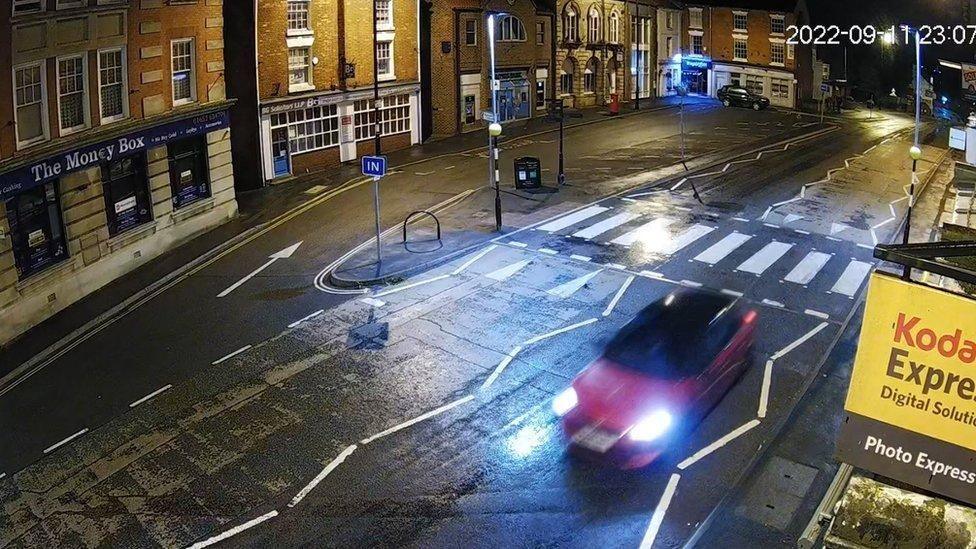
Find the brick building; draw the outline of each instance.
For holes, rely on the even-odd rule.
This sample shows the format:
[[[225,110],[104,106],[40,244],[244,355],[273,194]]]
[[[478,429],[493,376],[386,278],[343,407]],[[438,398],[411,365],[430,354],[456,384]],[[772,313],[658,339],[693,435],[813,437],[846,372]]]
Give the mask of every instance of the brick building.
[[[222,223],[236,214],[228,109],[223,78],[223,22],[219,0],[174,3],[161,0],[0,0],[0,320],[0,345],[114,279],[189,238]]]
[[[643,47],[630,52],[631,36],[636,27],[627,24],[631,21],[630,6],[622,0],[558,0],[557,37],[558,94],[567,99],[567,104],[578,108],[603,105],[609,102],[611,94],[617,94],[621,98],[630,97],[630,89],[636,88],[633,78],[627,79],[632,61],[638,66],[653,71],[653,65],[650,60],[636,57],[650,50],[653,42],[649,31],[644,37]],[[642,97],[650,96],[647,92],[653,88],[645,73]],[[642,22],[649,24],[651,20],[642,18]]]
[[[242,187],[253,187],[299,174],[323,169],[373,153],[375,125],[373,99],[373,2],[369,0],[239,0],[227,5],[228,39],[243,44],[256,43],[256,52],[249,53],[246,47],[235,60],[229,79],[232,96],[243,98],[234,112],[234,126],[244,131],[235,144],[238,154],[261,160]],[[382,147],[385,152],[420,142],[421,130],[419,89],[418,0],[378,0],[376,13]]]
[[[552,11],[543,1],[523,0],[434,0],[430,6],[429,19],[430,49],[423,62],[430,69],[429,92],[424,94],[424,111],[432,122],[433,135],[448,136],[482,127],[481,113],[491,108],[488,33],[486,28],[489,12],[504,12],[496,17],[496,78],[499,82],[498,113],[503,122],[533,117],[546,113],[546,101],[553,97],[552,61],[554,54],[552,35],[554,16]]]
[[[808,87],[808,68],[797,52],[798,48],[786,43],[786,30],[790,25],[806,23],[806,12],[805,0],[717,0],[713,2],[694,0],[683,10],[682,25],[682,53],[679,72],[682,85],[692,94],[715,96],[720,88],[729,84],[737,84],[770,98],[771,104],[791,108],[795,106],[803,88]],[[809,57],[808,49],[802,52],[804,58]]]

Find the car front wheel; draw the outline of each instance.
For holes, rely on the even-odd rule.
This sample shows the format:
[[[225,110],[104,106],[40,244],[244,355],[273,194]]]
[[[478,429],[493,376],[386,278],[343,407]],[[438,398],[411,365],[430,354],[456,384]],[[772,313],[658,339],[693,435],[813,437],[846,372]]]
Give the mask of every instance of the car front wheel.
[[[731,102],[728,98],[723,101],[723,105],[726,107],[731,107]]]

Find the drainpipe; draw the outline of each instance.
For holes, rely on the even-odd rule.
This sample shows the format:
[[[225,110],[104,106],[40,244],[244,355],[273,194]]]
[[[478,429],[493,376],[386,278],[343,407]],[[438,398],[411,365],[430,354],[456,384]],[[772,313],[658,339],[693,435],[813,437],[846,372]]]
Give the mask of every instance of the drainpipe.
[[[345,74],[346,58],[345,25],[345,0],[337,0],[337,36],[340,37],[337,50],[339,63],[339,86],[341,90],[346,91],[347,87]]]

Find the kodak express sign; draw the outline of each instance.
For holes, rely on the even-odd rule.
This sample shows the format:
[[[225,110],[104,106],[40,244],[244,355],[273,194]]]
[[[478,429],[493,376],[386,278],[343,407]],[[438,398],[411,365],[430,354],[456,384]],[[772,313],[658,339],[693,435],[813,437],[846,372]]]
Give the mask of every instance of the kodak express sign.
[[[902,280],[875,272],[871,277],[861,334],[845,408],[848,413],[838,444],[838,457],[861,467],[963,500],[976,501],[976,301],[927,286]]]

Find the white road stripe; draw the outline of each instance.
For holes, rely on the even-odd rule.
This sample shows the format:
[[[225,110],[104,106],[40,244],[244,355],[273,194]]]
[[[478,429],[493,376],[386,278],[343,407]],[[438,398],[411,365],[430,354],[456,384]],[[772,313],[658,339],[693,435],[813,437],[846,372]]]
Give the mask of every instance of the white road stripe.
[[[571,259],[579,261],[588,262],[592,261],[591,257],[574,254],[570,256]]]
[[[768,299],[763,299],[762,302],[764,305],[780,308],[785,308],[784,304],[780,302]]]
[[[865,249],[873,250],[875,247],[875,246],[859,243],[858,242],[857,246],[862,248]]]
[[[856,294],[864,279],[870,272],[873,264],[859,261],[852,260],[848,265],[843,273],[831,289],[832,292],[838,293],[852,297]]]
[[[308,315],[288,325],[288,328],[294,328],[302,323],[312,319],[324,313],[324,310],[319,310]]]
[[[750,235],[733,232],[694,258],[697,261],[713,265],[719,262],[752,238]]]
[[[548,294],[559,298],[568,298],[584,287],[588,282],[604,270],[600,269],[564,283],[547,291]]]
[[[757,414],[760,419],[764,419],[767,416],[770,387],[771,386],[772,370],[775,361],[771,359],[767,361],[765,367],[763,381],[761,388],[761,392],[759,406]]]
[[[640,549],[651,549],[655,541],[669,506],[674,495],[680,478],[680,474],[672,474],[653,514],[651,520],[640,545]]]
[[[674,221],[673,219],[662,218],[658,218],[635,229],[611,241],[612,244],[624,246],[630,246],[639,241],[653,243],[669,237],[667,229]]]
[[[592,217],[600,214],[610,209],[610,208],[599,206],[592,206],[581,210],[557,219],[551,222],[538,227],[538,230],[550,232],[556,232],[581,222]]]
[[[489,278],[498,281],[503,281],[512,276],[530,264],[530,260],[523,260],[516,263],[498,269],[486,275]]]
[[[699,224],[695,224],[684,231],[673,239],[663,241],[662,245],[657,251],[665,255],[672,255],[685,248],[699,239],[715,230],[716,228]]]
[[[523,343],[523,346],[528,346],[548,338],[583,327],[598,321],[597,317],[589,319],[545,334],[531,338]]]
[[[151,399],[168,390],[172,388],[172,384],[167,384],[159,389],[129,404],[130,408],[133,408]]]
[[[735,297],[741,297],[744,295],[743,292],[740,292],[728,289],[723,289],[722,288],[721,293]]]
[[[361,444],[366,445],[378,439],[394,433],[398,431],[436,416],[458,406],[466,403],[474,399],[474,395],[467,396],[455,401],[410,420],[390,428],[377,434],[362,440]]]
[[[373,307],[378,308],[385,306],[386,302],[378,299],[370,298],[364,298],[360,300],[360,301]]]
[[[772,355],[770,360],[777,360],[798,347],[828,326],[828,322],[823,322],[787,346]]]
[[[451,275],[445,274],[404,285],[395,287],[375,294],[373,296],[377,298],[396,293],[409,289],[428,284],[448,278]]]
[[[477,254],[464,263],[454,271],[453,270],[452,275],[457,275],[462,273],[476,262],[492,251],[497,248],[497,245],[493,244],[488,247]]]
[[[558,251],[553,249],[547,248],[540,248],[539,247],[538,252],[548,255],[558,255],[559,253]]]
[[[357,446],[355,444],[347,447],[331,462],[310,482],[294,497],[288,505],[288,507],[294,507],[299,503],[327,476],[342,463],[356,450]]]
[[[745,218],[739,217],[733,217],[732,219],[736,221],[743,222],[750,222],[750,220]]]
[[[733,440],[746,433],[760,424],[760,420],[754,419],[729,433],[696,453],[679,464],[678,468],[682,470],[686,469],[710,454],[726,445]]]
[[[526,248],[527,244],[521,242],[515,241],[509,241],[508,244],[515,247],[522,248]]]
[[[821,312],[816,310],[810,309],[806,309],[805,314],[816,317],[826,320],[829,319],[829,314]]]
[[[615,228],[631,221],[640,216],[636,214],[627,212],[618,214],[578,231],[571,236],[583,239],[591,239],[596,237]]]
[[[482,389],[486,389],[492,385],[502,373],[505,369],[523,348],[522,346],[516,346],[503,358],[489,377],[483,382]]]
[[[738,271],[747,272],[760,275],[771,266],[775,263],[793,247],[793,244],[774,241],[768,244],[762,249],[737,267]]]
[[[606,317],[610,315],[631,284],[632,284],[636,277],[631,274],[625,281],[613,298],[603,313],[603,316]]]
[[[277,516],[279,512],[275,510],[224,532],[218,535],[201,542],[196,543],[190,546],[189,549],[201,549],[217,543],[234,536],[246,530]]]
[[[47,454],[62,446],[83,435],[88,432],[88,428],[85,428],[49,447],[44,450],[43,453]]]
[[[212,361],[212,365],[216,365],[221,363],[250,349],[253,346],[249,344],[222,357],[213,362]]]
[[[831,258],[830,254],[814,251],[808,253],[794,268],[784,279],[785,281],[802,285],[806,285],[815,278],[820,271],[828,262]]]
[[[699,282],[688,280],[681,280],[680,283],[683,286],[694,288],[699,288],[703,286],[703,284]]]

